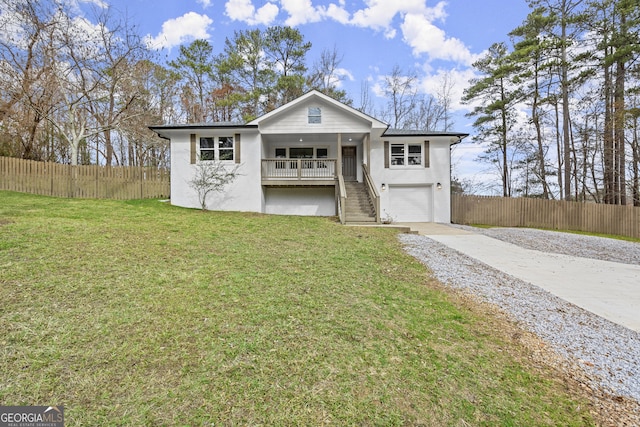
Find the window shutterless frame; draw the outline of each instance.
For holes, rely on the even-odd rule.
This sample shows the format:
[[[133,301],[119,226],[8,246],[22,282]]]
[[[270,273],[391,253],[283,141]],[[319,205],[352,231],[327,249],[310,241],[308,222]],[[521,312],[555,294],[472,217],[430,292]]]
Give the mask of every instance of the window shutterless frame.
[[[311,124],[321,124],[321,108],[319,107],[309,107],[308,110],[308,123]]]
[[[200,137],[200,161],[210,161],[215,160],[215,137]]]
[[[389,145],[389,151],[390,165],[393,167],[401,167],[422,166],[424,162],[423,154],[423,144],[403,143],[393,143]]]
[[[211,161],[215,160],[224,161],[233,161],[235,153],[234,138],[233,136],[221,136],[217,137],[200,137],[199,142],[200,161]]]

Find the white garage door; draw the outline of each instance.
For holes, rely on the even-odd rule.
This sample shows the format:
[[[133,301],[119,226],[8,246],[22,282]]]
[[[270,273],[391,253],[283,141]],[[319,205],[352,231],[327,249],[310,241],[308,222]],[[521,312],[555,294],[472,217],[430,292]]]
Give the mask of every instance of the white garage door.
[[[294,215],[317,216],[332,216],[336,215],[335,189],[332,187],[322,187],[316,188],[301,187],[297,188],[265,188],[265,213],[274,214]]]
[[[432,186],[389,186],[390,208],[387,210],[396,222],[433,222],[433,201]]]

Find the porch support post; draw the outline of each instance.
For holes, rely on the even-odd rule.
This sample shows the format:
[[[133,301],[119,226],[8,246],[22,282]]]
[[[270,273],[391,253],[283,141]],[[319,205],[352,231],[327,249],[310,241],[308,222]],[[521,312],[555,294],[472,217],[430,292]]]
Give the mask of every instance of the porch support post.
[[[367,165],[370,167],[371,150],[370,143],[370,133],[366,133],[368,134],[365,134],[364,143],[365,158],[364,159]]]
[[[338,175],[342,175],[342,137],[341,133],[337,133],[337,143],[338,151],[337,155],[336,176]]]

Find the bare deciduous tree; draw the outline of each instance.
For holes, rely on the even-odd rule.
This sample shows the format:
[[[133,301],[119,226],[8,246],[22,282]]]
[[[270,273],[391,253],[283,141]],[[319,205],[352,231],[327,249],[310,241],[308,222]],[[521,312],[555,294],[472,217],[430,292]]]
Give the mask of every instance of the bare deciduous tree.
[[[230,169],[222,162],[216,160],[210,161],[202,161],[199,158],[195,165],[195,170],[193,178],[189,182],[190,187],[197,192],[202,211],[208,210],[207,201],[208,196],[213,193],[222,192],[225,187],[236,179],[238,175],[239,164]]]
[[[416,84],[417,80],[417,76],[413,71],[405,74],[399,65],[395,65],[390,74],[384,77],[383,87],[384,95],[389,99],[385,114],[391,123],[392,127],[397,128],[403,127],[404,122],[409,114],[413,111],[416,105],[417,91]]]
[[[310,88],[316,89],[333,98],[339,101],[347,104],[351,104],[351,100],[347,96],[346,91],[339,89],[340,83],[345,79],[345,75],[340,73],[340,65],[344,56],[340,54],[334,45],[333,50],[325,49],[321,52],[319,60],[314,63],[308,80],[308,84]]]

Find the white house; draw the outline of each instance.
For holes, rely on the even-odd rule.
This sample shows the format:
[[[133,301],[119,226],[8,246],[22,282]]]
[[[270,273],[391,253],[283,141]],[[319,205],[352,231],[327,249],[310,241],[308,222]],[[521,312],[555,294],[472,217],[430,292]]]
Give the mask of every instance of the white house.
[[[388,125],[314,90],[246,124],[223,123],[151,126],[158,135],[171,141],[171,204],[184,207],[200,208],[196,191],[188,184],[193,176],[196,162],[221,161],[231,167],[239,166],[237,178],[223,192],[210,195],[207,208],[214,210],[243,211],[276,214],[338,216],[342,222],[380,222],[390,218],[397,222],[450,222],[450,147],[468,135],[456,132],[433,132],[390,129]]]

